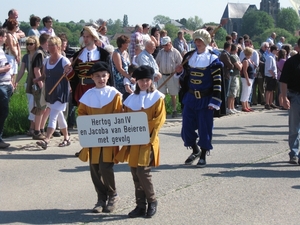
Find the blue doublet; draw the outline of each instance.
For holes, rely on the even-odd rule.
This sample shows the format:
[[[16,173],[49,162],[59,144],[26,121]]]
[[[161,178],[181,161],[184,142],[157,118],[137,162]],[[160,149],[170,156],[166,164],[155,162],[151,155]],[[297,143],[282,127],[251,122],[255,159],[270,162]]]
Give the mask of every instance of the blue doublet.
[[[193,146],[199,136],[198,144],[203,149],[209,150],[213,148],[211,144],[213,124],[213,117],[214,111],[208,108],[208,106],[212,106],[217,109],[219,109],[221,102],[220,98],[221,94],[221,69],[223,65],[218,59],[217,57],[211,57],[212,53],[207,51],[202,54],[202,56],[192,55],[189,59],[188,65],[184,66],[185,71],[184,76],[186,76],[187,81],[186,86],[187,92],[184,96],[182,101],[184,106],[183,111],[182,130],[181,134],[185,147]],[[194,51],[187,54],[196,54]],[[198,135],[196,132],[198,129]]]

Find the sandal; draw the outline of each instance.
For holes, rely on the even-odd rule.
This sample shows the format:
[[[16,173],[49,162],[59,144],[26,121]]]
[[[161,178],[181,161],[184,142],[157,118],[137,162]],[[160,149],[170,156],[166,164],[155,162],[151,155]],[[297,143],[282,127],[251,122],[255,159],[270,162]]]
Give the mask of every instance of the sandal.
[[[36,144],[43,148],[45,151],[47,149],[49,142],[44,141],[46,140],[42,140],[37,142],[36,143]]]
[[[62,142],[57,146],[62,147],[69,146],[71,144],[70,140],[70,136],[68,139],[64,139],[63,142]]]

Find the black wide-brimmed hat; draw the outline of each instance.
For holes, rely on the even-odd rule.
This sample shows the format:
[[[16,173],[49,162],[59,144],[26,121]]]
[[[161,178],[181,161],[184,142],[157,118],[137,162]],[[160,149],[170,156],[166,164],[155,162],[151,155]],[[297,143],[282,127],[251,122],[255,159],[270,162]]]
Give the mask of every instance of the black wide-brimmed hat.
[[[89,76],[94,73],[100,71],[106,71],[110,74],[111,73],[110,70],[108,63],[102,61],[98,61],[100,62],[97,62],[91,67],[87,73],[88,77]]]
[[[148,78],[152,80],[153,80],[154,70],[153,68],[147,65],[143,65],[139,67],[133,72],[133,73],[132,77],[136,79],[136,80]]]

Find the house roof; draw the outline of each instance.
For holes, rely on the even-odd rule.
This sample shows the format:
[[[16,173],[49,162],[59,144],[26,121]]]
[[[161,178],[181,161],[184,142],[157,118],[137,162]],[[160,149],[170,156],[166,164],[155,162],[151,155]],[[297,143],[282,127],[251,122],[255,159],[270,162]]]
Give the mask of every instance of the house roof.
[[[249,3],[228,3],[224,11],[222,18],[241,18],[243,17],[245,13],[248,9],[250,5]]]
[[[169,23],[170,23],[175,26],[178,27],[183,27],[183,25],[175,20],[171,19]]]

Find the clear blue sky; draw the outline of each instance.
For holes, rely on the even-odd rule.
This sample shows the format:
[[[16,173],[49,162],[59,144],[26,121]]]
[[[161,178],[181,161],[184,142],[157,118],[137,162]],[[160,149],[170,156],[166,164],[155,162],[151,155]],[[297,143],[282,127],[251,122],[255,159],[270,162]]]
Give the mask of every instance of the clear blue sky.
[[[234,0],[230,1],[222,0],[159,0],[144,1],[128,0],[130,1],[118,0],[109,0],[105,1],[97,0],[48,0],[50,1],[34,0],[27,1],[21,0],[15,0],[13,1],[3,1],[0,8],[0,21],[3,23],[7,16],[8,11],[13,8],[17,9],[19,13],[19,21],[29,21],[29,16],[32,14],[36,15],[42,18],[48,15],[62,22],[67,22],[71,21],[78,22],[82,19],[86,21],[92,20],[96,20],[100,18],[105,20],[112,19],[113,21],[117,19],[122,19],[125,13],[128,17],[129,25],[132,25],[146,23],[152,24],[154,16],[161,15],[170,17],[172,19],[177,19],[194,17],[196,15],[202,19],[204,23],[209,22],[220,22],[220,19],[228,2],[233,3],[246,3],[255,4],[259,9],[261,0],[240,0],[238,1]],[[280,4],[282,8],[292,7],[292,6],[289,0],[280,0]]]

